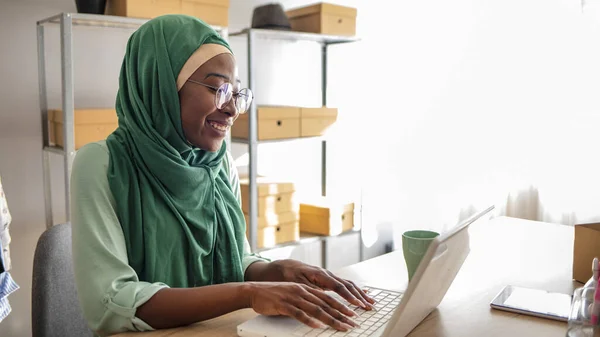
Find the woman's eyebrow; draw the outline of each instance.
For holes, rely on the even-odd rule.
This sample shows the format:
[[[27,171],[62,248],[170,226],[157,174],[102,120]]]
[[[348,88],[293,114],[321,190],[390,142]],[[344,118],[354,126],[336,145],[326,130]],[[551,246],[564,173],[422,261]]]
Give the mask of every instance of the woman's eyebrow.
[[[216,73],[208,73],[205,77],[204,79],[206,79],[212,76],[213,76],[225,79],[225,80],[230,81],[230,78],[227,76],[222,74]]]
[[[230,81],[230,78],[228,76],[218,73],[208,73],[205,77],[204,79],[206,79],[212,76],[213,76],[225,79],[226,81]],[[241,84],[241,80],[238,78],[236,78],[236,82]]]

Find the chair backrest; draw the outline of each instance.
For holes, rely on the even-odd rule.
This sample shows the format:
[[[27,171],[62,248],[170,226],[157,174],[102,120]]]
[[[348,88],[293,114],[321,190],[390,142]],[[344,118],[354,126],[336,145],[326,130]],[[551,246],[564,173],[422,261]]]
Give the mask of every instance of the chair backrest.
[[[93,336],[92,332],[85,320],[77,296],[72,263],[71,224],[59,224],[48,229],[39,237],[34,256],[32,287],[32,337],[68,337]]]

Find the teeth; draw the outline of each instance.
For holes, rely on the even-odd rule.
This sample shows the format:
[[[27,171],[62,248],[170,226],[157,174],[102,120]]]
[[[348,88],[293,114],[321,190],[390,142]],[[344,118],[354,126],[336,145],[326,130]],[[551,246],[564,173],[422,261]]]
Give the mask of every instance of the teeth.
[[[225,131],[227,130],[227,126],[217,123],[210,121],[209,120],[209,124],[214,128],[221,131]]]

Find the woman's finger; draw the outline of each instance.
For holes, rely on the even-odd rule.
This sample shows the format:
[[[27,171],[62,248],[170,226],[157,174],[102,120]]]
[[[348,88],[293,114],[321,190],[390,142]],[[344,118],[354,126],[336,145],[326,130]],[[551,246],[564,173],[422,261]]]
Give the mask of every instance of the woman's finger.
[[[357,314],[345,305],[337,300],[331,296],[322,291],[310,291],[310,296],[306,299],[320,306],[325,310],[332,316],[346,323],[355,327],[359,327],[359,325],[347,316],[355,317],[358,316]]]
[[[368,310],[372,309],[371,305],[361,300],[360,297],[356,297],[346,286],[345,284],[339,281],[334,277],[326,273],[322,273],[320,278],[319,283],[328,289],[336,292],[350,303]]]
[[[294,318],[304,324],[313,328],[319,329],[325,327],[323,323],[316,319],[309,316],[305,312],[291,304],[287,303],[281,303],[278,311],[281,315],[288,316]]]
[[[294,306],[304,314],[312,317],[337,330],[342,331],[350,331],[353,327],[347,323],[344,322],[329,314],[327,310],[320,306],[306,299],[307,296],[309,299],[311,294],[308,291],[304,293],[303,292],[302,296],[290,300],[290,304]],[[297,312],[294,313],[301,317],[301,315]],[[313,296],[315,299],[317,298]]]
[[[342,279],[332,274],[331,276],[335,278],[340,282],[344,284],[351,293],[356,297],[363,301],[363,303],[370,305],[374,304],[375,302],[374,300],[365,294],[363,290],[356,286],[353,282],[348,280]]]
[[[323,289],[315,284],[309,280],[306,276],[302,275],[299,281],[304,284],[308,286],[313,289],[319,290],[323,290]]]

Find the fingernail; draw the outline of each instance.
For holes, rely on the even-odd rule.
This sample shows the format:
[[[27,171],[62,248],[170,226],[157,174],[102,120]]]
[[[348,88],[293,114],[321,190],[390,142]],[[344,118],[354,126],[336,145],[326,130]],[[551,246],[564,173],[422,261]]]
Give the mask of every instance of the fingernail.
[[[353,327],[345,323],[341,323],[342,328],[346,329],[344,330],[349,330],[353,329]]]

